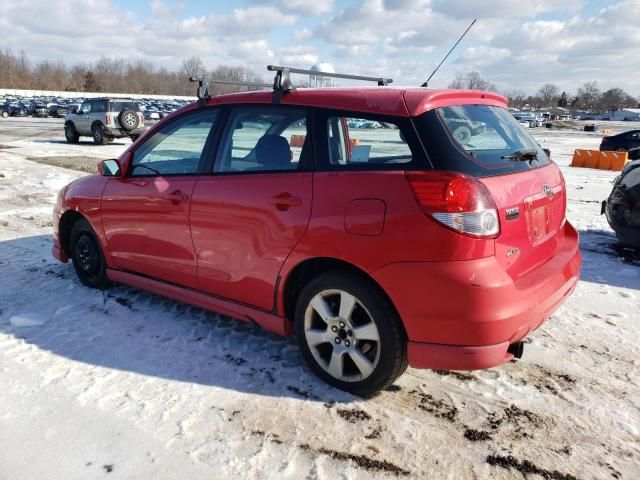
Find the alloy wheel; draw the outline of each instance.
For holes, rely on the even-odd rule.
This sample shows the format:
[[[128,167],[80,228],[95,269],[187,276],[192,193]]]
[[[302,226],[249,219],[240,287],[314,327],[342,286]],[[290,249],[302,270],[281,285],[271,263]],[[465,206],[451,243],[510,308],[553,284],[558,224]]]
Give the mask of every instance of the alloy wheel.
[[[343,290],[324,290],[315,295],[307,306],[304,319],[304,335],[312,355],[320,367],[335,379],[346,382],[354,382],[364,380],[374,372],[380,359],[380,334],[371,314],[355,296]]]

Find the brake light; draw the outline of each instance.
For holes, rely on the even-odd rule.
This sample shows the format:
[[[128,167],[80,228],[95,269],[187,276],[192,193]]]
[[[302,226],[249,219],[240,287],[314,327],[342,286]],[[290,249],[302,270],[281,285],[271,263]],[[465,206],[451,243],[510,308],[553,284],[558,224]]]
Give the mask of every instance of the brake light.
[[[488,190],[481,182],[457,173],[445,172],[405,172],[406,177],[416,197],[418,203],[425,214],[451,229],[466,235],[482,238],[495,238],[500,232],[497,208]]]
[[[111,119],[109,114],[107,114],[105,119],[106,121],[106,125],[110,125],[111,123]]]
[[[602,139],[602,143],[606,143],[608,141],[609,137],[603,137]]]

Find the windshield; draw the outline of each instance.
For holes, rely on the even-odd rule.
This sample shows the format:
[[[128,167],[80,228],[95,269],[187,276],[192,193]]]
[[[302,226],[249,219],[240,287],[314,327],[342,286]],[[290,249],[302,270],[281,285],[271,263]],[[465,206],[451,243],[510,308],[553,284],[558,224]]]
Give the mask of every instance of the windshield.
[[[478,176],[496,175],[538,167],[548,164],[550,160],[535,140],[527,133],[513,116],[504,108],[482,105],[445,106],[428,112],[417,118],[417,123],[430,158],[436,169],[448,170]]]

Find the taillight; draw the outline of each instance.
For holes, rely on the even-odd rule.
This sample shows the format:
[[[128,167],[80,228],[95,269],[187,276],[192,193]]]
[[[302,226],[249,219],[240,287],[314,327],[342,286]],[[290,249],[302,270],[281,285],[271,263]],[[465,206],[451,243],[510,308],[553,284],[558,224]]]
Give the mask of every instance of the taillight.
[[[606,143],[608,141],[609,137],[603,137],[602,139],[602,143]]]
[[[460,174],[448,172],[405,172],[406,177],[416,197],[418,203],[425,214],[451,229],[463,234],[475,237],[488,238],[495,238],[500,232],[497,207],[487,188],[479,181]]]
[[[111,119],[109,114],[107,114],[105,119],[106,121],[106,125],[110,125],[111,123]]]

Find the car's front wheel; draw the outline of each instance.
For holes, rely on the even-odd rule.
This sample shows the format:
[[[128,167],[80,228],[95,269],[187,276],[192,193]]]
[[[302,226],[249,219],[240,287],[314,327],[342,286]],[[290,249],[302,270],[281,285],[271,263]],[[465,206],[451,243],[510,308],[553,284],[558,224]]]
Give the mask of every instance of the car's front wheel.
[[[5,111],[1,111],[3,112],[1,114],[2,118],[7,118],[9,116],[9,112]]]
[[[304,358],[316,374],[330,384],[343,390],[365,397],[373,394],[393,383],[407,369],[406,336],[394,308],[379,287],[361,276],[348,272],[327,272],[311,280],[304,288],[297,301],[295,316],[296,335]]]
[[[72,228],[70,237],[71,257],[73,265],[78,277],[83,284],[91,288],[104,289],[110,286],[111,283],[106,274],[106,264],[103,254],[96,236],[90,225],[85,219],[81,218],[75,222]]]

